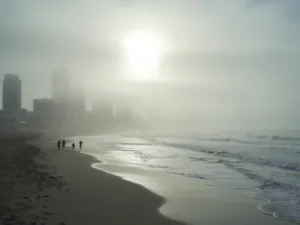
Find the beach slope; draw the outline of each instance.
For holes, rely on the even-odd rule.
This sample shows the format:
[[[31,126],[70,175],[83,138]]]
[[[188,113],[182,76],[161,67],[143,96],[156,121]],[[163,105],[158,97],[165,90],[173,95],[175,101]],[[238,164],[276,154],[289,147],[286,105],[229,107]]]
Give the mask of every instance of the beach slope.
[[[58,150],[48,143],[48,147],[39,141],[31,141],[31,144],[27,144],[28,139],[24,138],[11,138],[1,140],[0,157],[0,225],[5,224],[20,224],[41,225],[54,224],[91,225],[95,224],[116,225],[120,224],[125,225],[138,225],[143,224],[148,225],[180,225],[182,223],[171,220],[159,213],[158,209],[164,202],[163,198],[147,190],[146,188],[124,180],[116,176],[93,169],[90,165],[94,160],[91,156],[86,156],[66,149],[62,150]]]

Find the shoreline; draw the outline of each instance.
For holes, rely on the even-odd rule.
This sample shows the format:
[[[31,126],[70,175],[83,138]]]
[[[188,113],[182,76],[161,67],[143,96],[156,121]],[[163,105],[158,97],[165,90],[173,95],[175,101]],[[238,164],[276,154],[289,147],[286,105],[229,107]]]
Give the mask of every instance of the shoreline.
[[[41,143],[41,140],[38,145],[41,149],[49,154],[49,163],[57,168],[67,185],[69,190],[66,194],[56,193],[57,196],[50,200],[49,209],[60,212],[61,216],[55,216],[57,221],[61,218],[66,224],[97,224],[101,223],[108,224],[132,224],[185,225],[183,223],[170,219],[162,215],[158,210],[165,201],[162,197],[137,184],[125,180],[119,177],[107,172],[95,170],[90,165],[99,161],[91,155],[84,155],[68,149],[56,151],[50,143]],[[66,205],[71,206],[71,210],[61,207],[61,201]],[[63,220],[64,215],[74,214],[74,212],[79,215],[68,217]],[[83,212],[77,208],[82,208],[82,202],[86,203]],[[80,215],[88,213],[92,218],[87,219],[84,215]]]
[[[99,171],[108,173],[120,177],[125,180],[142,186],[154,193],[166,199],[165,203],[160,206],[159,212],[168,217],[176,220],[185,222],[187,224],[197,224],[202,223],[209,224],[220,223],[220,221],[225,221],[229,219],[225,217],[222,220],[213,218],[199,219],[198,212],[191,213],[186,211],[183,207],[178,206],[183,203],[177,199],[177,195],[181,195],[178,199],[198,199],[200,203],[203,199],[208,200],[213,199],[212,203],[217,204],[221,204],[224,208],[216,207],[213,211],[218,209],[227,213],[230,214],[230,210],[227,206],[229,205],[239,211],[242,209],[246,209],[240,215],[236,215],[233,212],[231,216],[236,216],[236,219],[231,219],[225,224],[235,223],[242,221],[246,224],[250,224],[255,223],[260,224],[287,225],[298,224],[297,222],[293,221],[284,220],[273,215],[265,213],[259,210],[259,206],[267,203],[267,200],[254,198],[252,194],[247,192],[243,193],[238,190],[221,189],[220,187],[212,188],[202,180],[189,178],[184,178],[171,174],[166,174],[159,171],[144,168],[134,167],[127,165],[118,165],[106,162],[103,162],[94,155],[87,153],[83,153],[81,154],[91,156],[98,161],[93,163],[92,162],[91,167]],[[191,190],[186,191],[185,187],[181,187],[176,191],[172,191],[173,186],[182,186],[183,182],[186,186],[191,186]],[[185,203],[187,208],[202,207],[199,203]],[[251,215],[253,217],[249,221],[244,220]],[[216,200],[215,197],[216,193],[221,198]],[[158,183],[163,185],[155,185],[152,183]],[[189,191],[196,192],[191,195]],[[206,214],[211,212],[203,210]],[[183,211],[186,215],[180,215]],[[243,198],[242,202],[239,198]],[[161,186],[166,185],[166,187]]]
[[[242,197],[247,205],[250,202],[253,206],[249,210],[251,215],[258,216],[266,215],[261,212],[258,207],[261,207],[272,215],[280,217],[280,221],[287,222],[299,223],[297,208],[297,193],[294,193],[296,182],[295,184],[297,174],[287,172],[284,170],[278,170],[276,162],[292,162],[293,151],[286,157],[281,156],[282,151],[276,150],[274,159],[269,155],[267,149],[262,158],[269,158],[265,161],[258,161],[261,166],[257,166],[257,159],[261,158],[260,153],[256,150],[258,146],[246,145],[250,148],[243,153],[240,145],[233,144],[234,148],[232,149],[230,144],[220,142],[204,143],[200,142],[195,144],[193,140],[185,139],[166,140],[166,144],[142,137],[134,135],[103,135],[96,137],[70,137],[71,140],[76,141],[84,139],[86,144],[81,153],[88,153],[93,155],[105,163],[98,163],[98,169],[120,176],[132,182],[137,183],[149,189],[168,200],[167,205],[178,197],[169,195],[174,186],[183,186],[174,179],[169,181],[176,184],[172,186],[167,182],[168,176],[163,176],[164,180],[159,178],[160,174],[178,174],[177,179],[189,183],[193,183],[186,179],[180,179],[189,177],[204,180],[194,185],[187,184],[199,202],[203,200],[196,194],[203,195],[194,189],[193,185],[201,190],[203,185],[219,186],[225,193],[227,188],[230,192],[241,192],[245,193]],[[181,210],[180,202],[174,204],[174,210],[178,214],[185,213],[184,218],[180,221],[201,221],[201,218],[197,215]],[[222,195],[221,203],[225,197],[229,205],[236,204],[235,199],[241,196],[232,196],[231,200]],[[253,199],[254,195],[275,201],[269,204],[265,201]],[[243,160],[239,160],[235,164],[236,150],[238,150],[238,155],[246,155]],[[152,176],[144,171],[155,170],[160,172]],[[170,147],[168,143],[178,142],[187,144],[180,144]],[[208,196],[212,195],[213,190],[204,189]],[[197,151],[189,151],[191,146],[195,146],[200,149],[199,151],[193,147]],[[192,207],[201,208],[201,203],[197,203]],[[253,155],[253,159],[248,162],[248,154]],[[205,152],[205,148],[212,148],[212,151]],[[160,187],[153,187],[153,183],[158,183]],[[223,150],[226,157],[228,154],[229,159],[223,157]],[[183,199],[189,199],[188,193]],[[268,222],[274,222],[275,218],[269,216],[273,219]],[[176,219],[179,217],[175,217],[173,212],[172,218]],[[284,182],[275,183],[280,179]],[[161,190],[170,189],[163,193]],[[253,177],[251,173],[259,175]],[[176,195],[183,195],[177,191]],[[269,168],[269,162],[273,163]],[[265,144],[269,145],[268,140]],[[272,145],[271,149],[276,148]],[[285,185],[286,182],[291,185]],[[275,223],[278,223],[277,218]],[[143,171],[139,172],[141,168]]]
[[[155,171],[145,172],[144,169],[130,168],[126,171],[126,166],[120,166],[98,163],[98,165],[93,164],[93,167],[113,174],[131,182],[144,186],[153,192],[167,199],[166,204],[162,205],[159,211],[164,215],[173,219],[183,221],[187,224],[195,225],[200,224],[234,224],[241,223],[248,225],[254,224],[263,225],[267,224],[278,225],[291,225],[297,223],[276,218],[271,215],[263,213],[257,209],[258,205],[266,201],[252,198],[252,196],[238,191],[232,191],[215,186],[206,185],[204,180],[188,178],[183,178],[179,176],[165,174],[157,175]],[[152,183],[159,183],[159,186]],[[153,172],[154,176],[150,177]],[[143,178],[145,176],[148,178]]]
[[[287,221],[276,219],[271,216],[263,214],[256,209],[258,201],[236,193],[231,193],[218,187],[206,186],[203,180],[199,180],[160,173],[156,171],[149,171],[127,167],[123,165],[112,165],[101,163],[95,156],[72,151],[70,148],[57,150],[52,139],[38,139],[27,144],[23,139],[8,139],[6,145],[2,143],[0,162],[1,169],[0,174],[0,224],[16,224],[16,220],[26,224],[39,224],[80,225],[84,224],[91,225],[97,224],[116,225],[138,225],[143,224],[147,225],[222,224],[227,225],[241,223],[248,225],[256,224],[289,225],[296,224]],[[11,157],[1,157],[7,153],[12,154]],[[7,185],[7,189],[3,189],[3,183]],[[14,162],[9,163],[9,158]],[[2,200],[6,197],[6,201]]]

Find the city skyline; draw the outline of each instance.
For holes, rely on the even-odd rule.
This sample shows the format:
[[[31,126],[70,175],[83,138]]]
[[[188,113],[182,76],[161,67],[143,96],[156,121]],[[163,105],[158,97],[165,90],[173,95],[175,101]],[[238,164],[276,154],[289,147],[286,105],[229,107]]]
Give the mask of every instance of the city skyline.
[[[92,109],[92,104],[87,108],[85,103],[86,97],[85,98],[84,88],[72,85],[72,76],[66,68],[60,68],[55,70],[51,77],[51,81],[50,88],[51,86],[51,91],[49,95],[39,96],[35,96],[31,99],[31,105],[26,107],[26,106],[22,107],[23,106],[22,101],[22,92],[27,91],[26,88],[22,91],[22,76],[16,75],[17,74],[5,73],[3,76],[1,88],[1,97],[2,95],[1,102],[2,110],[8,109],[7,110],[15,108],[16,109],[25,109],[31,111],[34,109],[34,105],[33,101],[36,99],[51,99],[60,103],[67,102],[77,102],[86,109]],[[10,106],[9,98],[13,95],[14,100],[12,104],[16,104],[21,107],[13,106]],[[14,99],[18,99],[18,103],[14,103],[17,101]],[[8,100],[5,103],[4,98]],[[5,89],[5,85],[7,88]],[[6,107],[3,105],[7,105]]]
[[[60,68],[56,69],[52,76],[51,89],[51,97],[43,96],[32,99],[32,112],[35,108],[38,103],[46,104],[52,101],[65,106],[71,107],[71,111],[78,112],[82,111],[91,110],[97,112],[97,113],[102,112],[106,114],[111,112],[112,116],[114,111],[113,107],[113,103],[111,100],[103,98],[99,98],[91,100],[90,108],[86,108],[86,98],[84,88],[72,85],[72,76],[66,68]],[[3,101],[2,110],[13,110],[18,111],[22,109],[30,110],[27,108],[22,108],[22,86],[21,88],[22,81],[18,75],[12,74],[5,74],[2,84],[2,90]],[[100,108],[104,107],[105,109]]]
[[[72,76],[66,68],[59,68],[53,73],[51,86],[52,86],[51,98],[44,97],[32,99],[33,104],[32,115],[26,118],[30,120],[30,123],[50,126],[58,123],[63,126],[62,120],[68,123],[79,123],[87,119],[88,117],[86,105],[86,99],[84,89],[80,88],[72,83]],[[21,107],[22,93],[21,80],[18,75],[9,74],[5,74],[3,82],[3,107],[2,111],[6,111],[2,119],[5,120],[11,115],[17,122],[22,109]],[[117,112],[115,104],[111,99],[102,97],[102,98],[93,99],[91,106],[92,117],[98,117],[98,122],[107,122],[112,121]],[[125,104],[119,106],[118,118],[125,118],[131,115],[132,113],[131,109]]]

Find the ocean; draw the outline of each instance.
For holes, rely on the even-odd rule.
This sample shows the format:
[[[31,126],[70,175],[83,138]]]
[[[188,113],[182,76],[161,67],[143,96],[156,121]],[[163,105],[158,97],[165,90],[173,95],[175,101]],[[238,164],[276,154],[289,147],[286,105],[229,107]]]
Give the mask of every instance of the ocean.
[[[262,204],[258,205],[257,209],[264,213],[272,215],[277,218],[300,223],[300,131],[281,131],[231,132],[227,131],[210,133],[192,132],[171,133],[153,132],[132,132],[109,134],[97,136],[84,136],[70,138],[76,141],[83,139],[84,143],[83,153],[93,155],[105,163],[136,167],[153,170],[178,176],[182,176],[192,179],[200,179],[210,185],[236,191],[247,192],[255,198],[265,200]]]

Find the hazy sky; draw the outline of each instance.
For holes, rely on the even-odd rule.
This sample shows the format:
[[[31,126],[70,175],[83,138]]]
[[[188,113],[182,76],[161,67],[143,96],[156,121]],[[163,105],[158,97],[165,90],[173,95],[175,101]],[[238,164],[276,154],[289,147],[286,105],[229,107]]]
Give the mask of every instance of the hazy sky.
[[[300,0],[294,0],[105,0],[25,0],[0,0],[0,74],[9,73],[19,74],[23,83],[23,107],[32,108],[32,98],[49,97],[51,93],[50,76],[57,67],[65,65],[76,78],[76,83],[85,84],[89,96],[100,95],[108,92],[116,98],[124,97],[137,104],[142,103],[159,114],[169,113],[177,117],[195,118],[226,119],[252,120],[275,123],[279,126],[298,126],[300,117],[299,90],[300,78],[299,74],[300,26]],[[160,41],[162,52],[161,60],[155,75],[159,80],[139,81],[128,78],[124,71],[126,60],[122,41],[125,35],[137,29],[145,29],[151,31]]]

